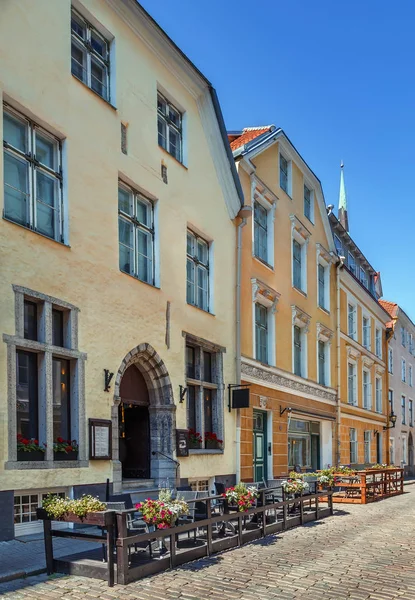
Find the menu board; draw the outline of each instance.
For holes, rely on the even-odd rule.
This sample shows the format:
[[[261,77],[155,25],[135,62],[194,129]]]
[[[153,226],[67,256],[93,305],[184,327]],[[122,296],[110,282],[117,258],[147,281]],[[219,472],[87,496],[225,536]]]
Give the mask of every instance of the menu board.
[[[112,424],[110,420],[94,419],[89,419],[90,455],[90,460],[107,460],[111,459],[111,426]]]

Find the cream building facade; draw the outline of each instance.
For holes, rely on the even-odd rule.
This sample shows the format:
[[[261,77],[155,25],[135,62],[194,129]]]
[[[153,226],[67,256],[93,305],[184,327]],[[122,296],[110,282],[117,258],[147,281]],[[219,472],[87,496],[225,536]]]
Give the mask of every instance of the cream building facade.
[[[415,325],[406,313],[398,304],[384,300],[380,300],[381,305],[389,314],[392,320],[388,324],[391,331],[388,346],[388,373],[389,381],[388,394],[389,412],[396,415],[395,427],[389,430],[389,446],[390,462],[405,469],[405,475],[414,475],[414,405],[415,397],[414,392],[415,378]]]
[[[115,491],[149,487],[177,478],[196,487],[209,488],[215,477],[227,484],[235,482],[235,415],[223,410],[226,385],[235,382],[235,219],[242,203],[242,194],[224,133],[224,125],[214,89],[135,0],[63,0],[59,2],[23,0],[3,3],[0,24],[0,131],[5,149],[0,159],[0,334],[0,528],[2,540],[36,530],[35,508],[48,491],[76,496],[86,492],[103,494],[107,478]],[[193,426],[201,434],[202,442],[176,465],[176,431]],[[104,443],[98,453],[105,455],[109,422],[112,426],[111,455],[98,461],[91,458],[90,419],[103,419],[102,429],[94,430]],[[15,438],[36,440],[47,448],[39,460],[30,460],[30,453],[20,454]],[[53,452],[57,437],[71,441],[71,454]],[[211,450],[206,433],[224,441]]]

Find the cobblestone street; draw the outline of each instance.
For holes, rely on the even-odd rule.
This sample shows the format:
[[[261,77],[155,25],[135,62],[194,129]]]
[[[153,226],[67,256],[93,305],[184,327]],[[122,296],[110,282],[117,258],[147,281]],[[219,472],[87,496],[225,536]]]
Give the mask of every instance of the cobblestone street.
[[[0,585],[0,596],[11,599],[102,600],[151,600],[258,599],[277,598],[285,600],[297,598],[304,600],[353,598],[358,599],[415,599],[415,486],[408,486],[404,495],[366,506],[336,504],[336,516],[253,543],[246,546],[185,565],[175,570],[154,576],[126,586],[107,587],[105,582],[77,577],[41,575]]]

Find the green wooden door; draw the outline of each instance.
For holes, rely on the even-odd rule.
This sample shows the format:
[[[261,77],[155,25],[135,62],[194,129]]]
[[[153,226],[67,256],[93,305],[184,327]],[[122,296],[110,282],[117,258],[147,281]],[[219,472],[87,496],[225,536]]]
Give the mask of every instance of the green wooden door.
[[[266,412],[260,411],[254,411],[253,416],[253,448],[254,470],[254,481],[257,482],[262,481],[267,478],[267,462],[266,447],[267,443],[266,436]]]

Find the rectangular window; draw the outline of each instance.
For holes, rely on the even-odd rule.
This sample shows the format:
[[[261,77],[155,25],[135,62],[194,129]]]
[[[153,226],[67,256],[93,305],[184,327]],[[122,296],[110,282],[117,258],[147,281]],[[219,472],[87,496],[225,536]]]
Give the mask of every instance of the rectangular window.
[[[408,382],[410,387],[412,387],[413,383],[413,372],[412,365],[409,365],[408,368]]]
[[[20,492],[14,496],[14,524],[17,525],[29,523],[38,522],[36,511],[36,509],[42,507],[42,501],[46,498],[48,494],[39,492],[31,493],[28,492],[24,493]],[[67,495],[65,492],[53,492],[53,495],[64,499]],[[40,525],[41,521],[39,521]]]
[[[394,411],[394,403],[393,394],[393,390],[389,389],[388,394],[388,399],[390,411],[392,414]]]
[[[410,354],[413,355],[414,353],[413,336],[412,332],[408,337],[409,349]]]
[[[294,345],[294,373],[299,376],[302,376],[302,341],[301,328],[295,325],[293,329]]]
[[[364,463],[367,464],[371,462],[371,432],[370,430],[366,430],[365,432],[364,430]]]
[[[375,383],[375,398],[376,412],[381,413],[382,413],[382,379],[377,377]]]
[[[357,271],[356,270],[356,262],[354,257],[352,253],[348,252],[348,267],[351,272],[356,276]]]
[[[54,441],[59,437],[69,441],[72,440],[71,427],[70,390],[70,361],[54,357],[53,360],[52,380],[53,390],[53,435]]]
[[[368,287],[368,279],[366,271],[361,267],[360,268],[360,281],[367,289]]]
[[[209,480],[192,480],[194,481],[189,481],[189,485],[192,491],[205,492],[207,492],[207,495],[209,495]]]
[[[395,447],[394,442],[395,442],[394,438],[391,437],[389,440],[390,444],[390,464],[393,465],[395,464]]]
[[[36,342],[38,338],[37,331],[37,304],[33,302],[25,300],[24,303],[24,338],[32,340]]]
[[[406,347],[406,339],[405,330],[403,326],[401,326],[401,342],[402,346]]]
[[[335,235],[334,238],[334,239],[336,250],[339,256],[342,256],[343,254],[343,245],[339,237]]]
[[[302,249],[301,245],[298,241],[294,239],[293,242],[293,286],[302,291]]]
[[[304,214],[311,222],[312,220],[312,193],[310,189],[305,185],[304,186]]]
[[[349,434],[350,456],[350,463],[355,464],[357,463],[358,458],[357,437],[356,433],[356,429],[352,428],[349,428]]]
[[[288,171],[288,162],[280,153],[280,188],[284,190],[287,194],[289,194],[289,190]]]
[[[267,364],[268,360],[268,313],[267,308],[257,302],[255,305],[255,346],[256,354],[255,358],[261,362]]]
[[[17,428],[16,432],[24,438],[29,439],[39,439],[38,416],[39,411],[38,396],[38,368],[37,363],[38,357],[35,353],[18,350],[16,353],[16,394],[17,416],[16,423]]]
[[[206,311],[209,311],[209,243],[188,229],[187,236],[187,302],[192,305],[196,306]]]
[[[319,306],[323,308],[326,308],[326,300],[325,279],[325,268],[322,264],[318,264],[318,298]]]
[[[402,424],[405,425],[406,423],[406,400],[405,396],[402,396],[401,399],[401,408]]]
[[[409,426],[412,427],[413,427],[413,402],[410,398],[409,403]]]
[[[186,348],[186,375],[188,378],[195,379],[196,377],[196,373],[195,352],[195,348],[187,345]]]
[[[348,304],[348,334],[352,339],[356,339],[356,329],[357,315],[357,311],[356,306],[352,305],[353,304]]]
[[[352,405],[357,405],[357,397],[356,376],[356,365],[353,363],[348,363],[348,403]]]
[[[154,207],[152,202],[141,194],[121,183],[118,188],[119,264],[120,270],[133,276],[151,285],[155,285],[154,270]]]
[[[4,169],[4,214],[5,218],[31,229],[57,241],[63,241],[61,145],[58,139],[36,124],[15,111],[5,107],[3,125]]]
[[[64,314],[62,310],[52,309],[52,342],[54,346],[64,347]]]
[[[326,345],[323,341],[319,340],[318,343],[318,367],[319,383],[324,386],[327,385],[326,376]]]
[[[78,13],[72,9],[71,18],[71,70],[72,74],[100,96],[106,101],[110,101],[109,84],[110,60],[109,43],[97,30]]]
[[[193,338],[188,340],[192,345],[186,343],[186,378],[191,380],[186,382],[187,390],[187,422],[188,428],[194,430],[200,440],[200,448],[208,447],[212,448],[211,439],[215,442],[213,433],[219,440],[221,436],[223,415],[223,367],[222,352],[199,346]],[[217,446],[217,450],[222,448],[221,442]],[[205,442],[210,441],[209,445]]]
[[[371,329],[370,318],[363,316],[362,322],[363,332],[363,345],[365,348],[370,350],[371,346]]]
[[[180,162],[183,162],[183,153],[182,146],[183,142],[182,123],[182,113],[170,102],[161,94],[158,91],[157,98],[158,135],[158,144]]]
[[[401,359],[401,376],[402,382],[406,382],[406,363],[405,359]]]
[[[369,371],[368,371],[364,369],[363,372],[363,408],[370,410],[372,402],[371,397],[371,386],[370,375]]]
[[[402,460],[403,464],[407,464],[407,438],[406,436],[402,436]]]
[[[389,373],[393,374],[393,352],[392,348],[389,348],[388,351],[388,369]]]
[[[377,328],[375,330],[375,352],[377,357],[382,358],[382,343],[381,329]]]
[[[254,255],[265,262],[269,262],[268,258],[267,243],[268,245],[267,232],[267,227],[268,211],[260,203],[256,202],[254,204]]]

